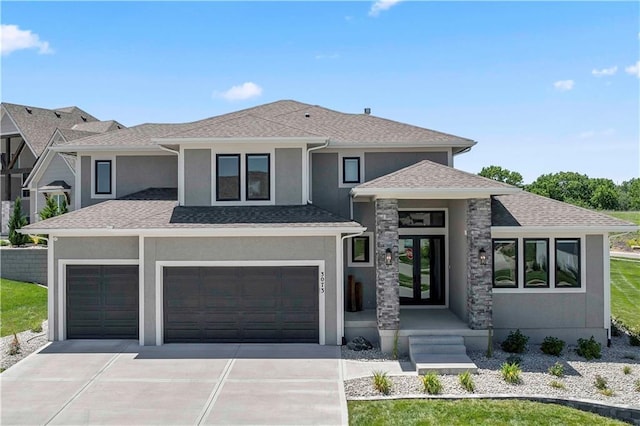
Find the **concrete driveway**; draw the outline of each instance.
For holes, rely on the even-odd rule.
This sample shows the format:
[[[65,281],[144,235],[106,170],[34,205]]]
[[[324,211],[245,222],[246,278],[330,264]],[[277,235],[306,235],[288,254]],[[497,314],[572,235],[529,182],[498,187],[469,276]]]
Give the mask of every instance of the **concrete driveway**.
[[[339,347],[297,344],[169,344],[158,347],[140,347],[136,341],[75,341],[55,342],[0,374],[1,396],[1,424],[56,424],[65,425],[88,424],[163,424],[182,425],[205,424],[250,424],[254,425],[317,424],[335,425],[347,423],[347,412],[342,379],[342,366]]]

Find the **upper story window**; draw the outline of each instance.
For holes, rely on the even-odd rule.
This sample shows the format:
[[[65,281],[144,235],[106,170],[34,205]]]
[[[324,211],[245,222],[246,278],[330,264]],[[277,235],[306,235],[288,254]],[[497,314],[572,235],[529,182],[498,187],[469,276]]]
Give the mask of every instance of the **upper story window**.
[[[21,186],[23,187],[22,192],[22,199],[29,198],[30,196],[30,190],[24,188],[24,185],[27,179],[28,179],[29,173],[23,173],[22,176]]]
[[[216,201],[236,201],[240,200],[240,154],[218,154],[216,157]]]
[[[270,200],[270,154],[246,154],[246,200]]]
[[[357,183],[361,183],[360,170],[360,157],[342,157],[343,176],[342,183],[348,184]]]
[[[436,210],[432,211],[398,211],[399,219],[399,228],[436,228],[445,227],[445,212],[441,210]]]
[[[98,195],[108,195],[112,194],[113,190],[112,185],[112,160],[96,160],[94,168],[95,175],[94,184],[94,193]]]

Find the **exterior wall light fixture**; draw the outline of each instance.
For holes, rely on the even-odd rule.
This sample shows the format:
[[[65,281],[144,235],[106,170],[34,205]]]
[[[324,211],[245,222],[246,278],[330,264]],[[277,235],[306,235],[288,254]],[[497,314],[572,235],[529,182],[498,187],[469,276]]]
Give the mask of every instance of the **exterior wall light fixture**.
[[[387,248],[385,252],[385,264],[388,266],[392,264],[392,252],[391,248]]]
[[[482,265],[486,265],[487,261],[486,252],[484,248],[483,247],[479,249],[479,256],[480,264]]]

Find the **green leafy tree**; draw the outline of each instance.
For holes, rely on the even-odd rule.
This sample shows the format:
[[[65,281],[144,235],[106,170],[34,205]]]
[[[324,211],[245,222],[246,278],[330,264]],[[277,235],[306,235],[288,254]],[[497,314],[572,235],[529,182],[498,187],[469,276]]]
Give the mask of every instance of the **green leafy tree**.
[[[588,176],[573,172],[560,172],[551,174],[543,174],[525,188],[530,192],[557,200],[585,207],[591,207],[591,201],[593,194],[593,186]]]
[[[17,230],[21,229],[22,227],[27,225],[27,220],[25,215],[23,214],[22,209],[21,198],[17,198],[14,204],[14,207],[8,223],[9,233],[9,239],[10,243],[14,246],[22,245],[28,243],[30,240],[29,236],[18,233]]]
[[[593,192],[590,200],[590,204],[593,208],[607,210],[615,210],[619,208],[619,194],[613,181],[609,179],[597,178],[590,180],[593,188]]]
[[[506,169],[499,166],[492,165],[487,167],[483,167],[479,174],[481,176],[498,181],[512,185],[522,187],[523,185],[523,178],[521,174],[517,172]]]
[[[53,217],[58,216],[67,212],[68,211],[66,201],[63,199],[61,204],[59,206],[56,197],[51,196],[47,198],[45,206],[39,213],[41,219],[44,220]]]
[[[623,210],[640,210],[640,178],[633,178],[628,181],[624,181],[618,188],[619,196],[619,208]]]

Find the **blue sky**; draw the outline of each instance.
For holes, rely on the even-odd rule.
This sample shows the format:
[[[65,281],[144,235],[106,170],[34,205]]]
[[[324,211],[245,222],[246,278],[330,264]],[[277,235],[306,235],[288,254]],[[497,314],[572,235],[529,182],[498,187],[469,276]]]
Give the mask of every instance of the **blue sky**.
[[[456,158],[456,167],[473,172],[493,163],[520,172],[528,183],[544,172],[574,171],[619,182],[640,176],[640,47],[640,14],[638,2],[427,2],[386,0],[382,2],[201,2],[181,3],[159,2],[35,2],[2,2],[2,101],[48,107],[77,105],[101,119],[116,119],[127,125],[149,122],[175,122],[190,121],[280,99],[294,99],[346,112],[360,112],[368,106],[375,115],[467,137],[479,142],[471,151]]]

